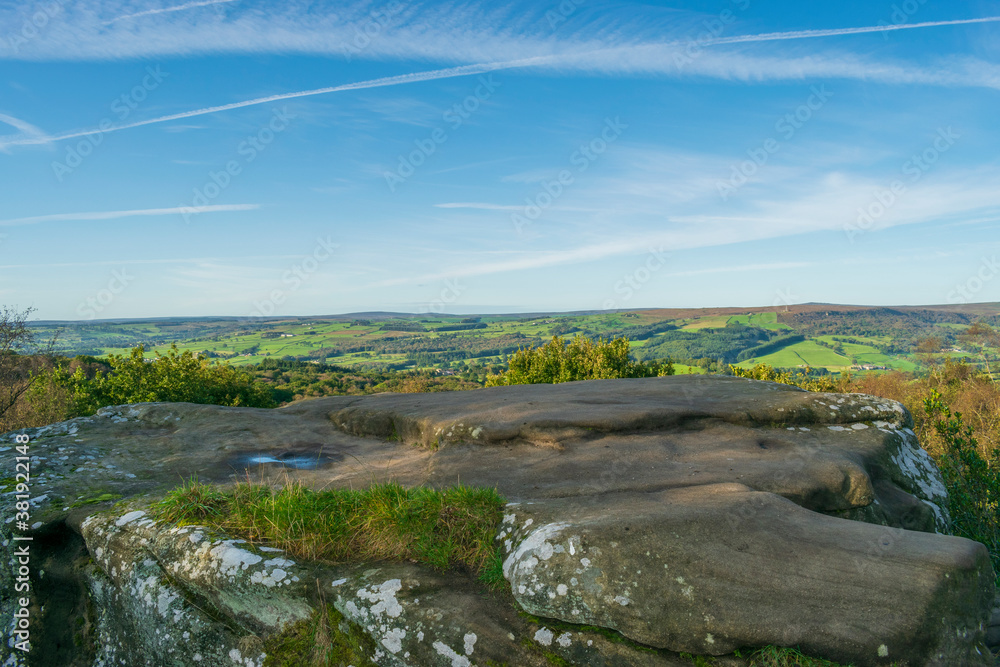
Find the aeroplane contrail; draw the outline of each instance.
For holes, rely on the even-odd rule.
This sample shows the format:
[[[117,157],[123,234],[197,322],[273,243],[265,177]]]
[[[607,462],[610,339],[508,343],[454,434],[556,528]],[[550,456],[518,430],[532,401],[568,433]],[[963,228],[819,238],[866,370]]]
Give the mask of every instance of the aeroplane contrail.
[[[1000,21],[1000,16],[980,18],[916,23],[910,24],[888,24],[880,26],[875,26],[819,30],[808,30],[722,37],[705,41],[704,44],[715,45],[750,42],[755,42],[800,39],[868,33],[931,27],[993,22]]]
[[[143,11],[136,13],[119,16],[103,23],[103,25],[110,25],[119,21],[145,16],[180,11],[200,7],[226,3],[235,2],[239,0],[205,0],[197,2],[192,2],[181,5]]]
[[[24,137],[0,143],[0,149],[13,145],[23,145],[42,144],[97,134],[108,133],[148,125],[188,118],[290,99],[346,91],[380,87],[486,73],[497,70],[531,66],[554,60],[556,56],[544,56],[511,61],[475,64],[380,78],[336,86],[279,94],[158,117],[103,129],[92,129],[39,137]]]
[[[29,135],[16,138],[0,138],[0,151],[9,146],[46,144],[64,140],[124,130],[138,127],[183,119],[284,100],[331,93],[397,85],[479,74],[502,70],[552,64],[593,54],[570,53],[563,55],[542,56],[499,62],[480,63],[387,77],[340,85],[261,97],[223,105],[208,107],[110,127],[105,129],[93,129],[70,132],[57,135]],[[865,33],[1000,21],[1000,16],[970,19],[822,30],[811,30],[722,37],[701,42],[707,46],[740,43],[813,38]],[[203,4],[214,4],[236,0],[214,0]],[[659,46],[679,45],[683,42],[670,42]],[[610,52],[619,51],[619,47],[605,49]],[[176,8],[194,6],[196,2]]]
[[[210,205],[195,207],[181,207],[149,209],[87,212],[54,214],[0,220],[0,226],[26,225],[54,221],[80,221],[109,220],[127,217],[172,215],[184,213],[196,213],[255,210],[259,208],[260,204],[234,204],[230,205]]]

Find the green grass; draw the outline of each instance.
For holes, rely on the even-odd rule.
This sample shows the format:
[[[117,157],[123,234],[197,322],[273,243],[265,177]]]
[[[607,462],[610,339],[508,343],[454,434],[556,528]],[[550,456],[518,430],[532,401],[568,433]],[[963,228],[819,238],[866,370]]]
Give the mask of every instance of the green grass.
[[[741,362],[736,365],[746,368],[750,368],[758,364],[766,364],[771,366],[784,368],[804,366],[808,365],[814,368],[824,367],[833,370],[839,370],[851,367],[851,361],[848,357],[840,355],[812,341],[806,341],[793,344],[774,353]]]
[[[503,581],[495,535],[506,501],[493,489],[457,485],[439,490],[423,487],[407,489],[395,483],[376,484],[365,490],[338,489],[315,491],[296,484],[276,490],[262,484],[242,483],[226,488],[200,483],[193,479],[171,492],[153,508],[160,519],[181,524],[207,525],[253,542],[267,542],[299,558],[332,562],[362,562],[382,560],[413,560],[441,569],[458,568],[477,574],[487,585],[497,585]]]
[[[842,667],[839,663],[821,659],[808,657],[795,649],[770,646],[755,651],[748,656],[749,667]]]
[[[325,613],[317,610],[312,619],[294,624],[268,639],[263,647],[266,656],[263,667],[340,667],[348,664],[357,667],[375,667],[369,657],[375,653],[377,648],[373,639],[354,624],[349,622],[331,605],[325,605]]]

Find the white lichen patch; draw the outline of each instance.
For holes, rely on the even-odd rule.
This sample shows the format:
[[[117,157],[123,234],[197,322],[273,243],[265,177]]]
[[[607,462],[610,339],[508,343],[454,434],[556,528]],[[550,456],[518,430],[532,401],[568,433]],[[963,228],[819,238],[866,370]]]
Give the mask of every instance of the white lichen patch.
[[[544,646],[549,646],[552,644],[554,637],[554,633],[550,630],[542,626],[534,635],[534,640]]]
[[[146,515],[145,511],[136,510],[125,514],[118,518],[115,522],[115,526],[121,527],[137,519]]]
[[[884,658],[889,656],[889,652],[888,648],[884,643],[878,647],[877,652],[878,657]]]
[[[399,653],[402,649],[402,641],[406,635],[405,629],[401,628],[392,628],[382,637],[381,642],[382,645],[393,654]]]
[[[222,542],[213,547],[209,552],[216,561],[216,566],[220,574],[233,578],[239,572],[247,570],[250,566],[261,562],[263,558],[259,555],[234,546],[226,542]]]
[[[396,593],[403,587],[400,579],[391,579],[378,586],[372,587],[370,591],[367,586],[358,590],[357,597],[373,604],[366,610],[375,618],[385,615],[391,618],[398,618],[402,612],[402,607],[396,598]]]
[[[451,660],[451,667],[470,667],[471,663],[468,658],[457,653],[447,645],[440,641],[435,641],[432,646],[438,654]]]
[[[474,646],[478,638],[475,633],[470,632],[465,634],[463,638],[464,647],[464,651],[467,656],[472,654],[474,651]]]
[[[545,554],[545,560],[551,557],[554,552],[554,548],[550,541],[557,537],[570,524],[563,522],[557,522],[538,527],[526,538],[520,542],[514,552],[503,562],[503,571],[505,578],[511,581],[515,574],[529,574],[539,562],[535,554]]]

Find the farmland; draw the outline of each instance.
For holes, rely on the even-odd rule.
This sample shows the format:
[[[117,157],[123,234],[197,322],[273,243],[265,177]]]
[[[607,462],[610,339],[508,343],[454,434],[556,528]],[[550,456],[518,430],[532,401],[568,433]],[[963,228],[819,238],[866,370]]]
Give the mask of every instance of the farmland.
[[[963,338],[964,330],[977,320],[996,325],[1000,311],[997,305],[884,308],[808,304],[780,309],[662,309],[625,312],[597,312],[467,316],[428,314],[364,313],[322,317],[295,317],[260,319],[215,318],[78,322],[38,322],[33,325],[40,337],[56,337],[56,351],[67,356],[124,354],[141,344],[149,358],[165,352],[171,345],[238,366],[258,364],[266,360],[289,360],[369,370],[442,369],[503,364],[507,356],[521,347],[536,346],[555,336],[629,337],[635,357],[644,360],[673,358],[679,372],[719,371],[731,363],[746,367],[761,363],[783,368],[811,367],[834,373],[865,368],[915,371],[930,359],[926,353],[981,362],[997,351],[976,346]]]

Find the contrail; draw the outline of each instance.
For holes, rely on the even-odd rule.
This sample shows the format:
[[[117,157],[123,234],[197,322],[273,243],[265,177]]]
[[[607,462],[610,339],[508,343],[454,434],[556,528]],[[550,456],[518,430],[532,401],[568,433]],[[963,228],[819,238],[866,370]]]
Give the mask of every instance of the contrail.
[[[572,53],[563,55],[541,56],[509,61],[473,64],[375,79],[359,82],[296,92],[280,94],[194,110],[111,127],[103,130],[94,129],[71,132],[59,135],[23,136],[18,139],[0,139],[0,151],[9,146],[45,144],[63,140],[118,131],[284,100],[345,91],[389,86],[479,74],[495,71],[556,63],[560,61],[575,59],[588,54]],[[835,29],[798,31],[724,37],[705,41],[703,45],[721,45],[726,44],[812,38],[908,29],[1000,21],[1000,16],[981,18],[908,24]],[[200,4],[214,4],[236,0],[214,0]],[[653,46],[683,45],[683,42],[670,42]],[[195,6],[196,2],[170,9],[170,10]],[[601,51],[621,51],[620,47],[612,47]],[[167,10],[150,10],[157,12]]]
[[[898,30],[955,25],[992,22],[1000,21],[1000,16],[958,20],[926,22],[910,24],[898,24],[879,26],[818,30],[809,30],[724,37],[705,41],[704,44],[713,45],[736,43],[800,39],[879,32],[891,30]]]
[[[211,205],[195,207],[179,207],[169,208],[90,212],[55,214],[0,220],[0,226],[26,225],[52,221],[69,221],[106,220],[137,216],[154,216],[193,213],[254,210],[259,208],[259,204],[234,204],[232,205]]]
[[[556,56],[546,56],[500,62],[475,64],[381,78],[342,85],[275,95],[169,115],[112,127],[103,130],[93,129],[73,132],[41,138],[29,137],[4,142],[0,141],[0,149],[13,145],[25,145],[40,144],[93,135],[113,132],[137,127],[182,119],[284,100],[344,91],[381,87],[478,74],[505,69],[531,66],[554,60]]]
[[[193,2],[181,5],[158,9],[154,9],[127,15],[120,16],[103,23],[103,25],[110,25],[118,21],[151,15],[186,10],[188,9],[238,1],[239,0],[206,0],[198,2]]]
[[[32,136],[41,139],[41,143],[46,143],[50,140],[45,133],[39,128],[15,117],[0,113],[0,122],[11,126],[21,131],[22,136]],[[5,137],[0,137],[0,151],[7,152],[5,149],[9,142],[4,141]],[[19,135],[9,135],[13,137]]]

